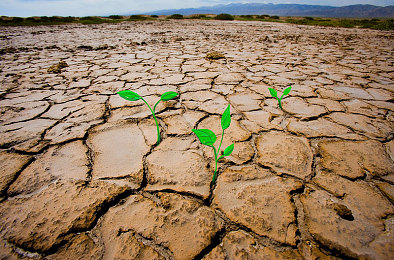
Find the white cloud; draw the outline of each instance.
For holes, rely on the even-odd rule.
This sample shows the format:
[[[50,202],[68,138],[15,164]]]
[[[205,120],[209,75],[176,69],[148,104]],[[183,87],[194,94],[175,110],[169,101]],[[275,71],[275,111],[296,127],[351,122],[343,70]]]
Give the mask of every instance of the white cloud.
[[[394,0],[0,0],[0,15],[13,16],[52,16],[56,15],[65,16],[79,16],[98,15],[121,14],[139,13],[163,9],[170,9],[187,8],[205,6],[210,6],[220,4],[237,3],[268,3],[266,2],[275,3],[314,4],[339,6],[355,4],[361,4],[390,5],[394,4]]]

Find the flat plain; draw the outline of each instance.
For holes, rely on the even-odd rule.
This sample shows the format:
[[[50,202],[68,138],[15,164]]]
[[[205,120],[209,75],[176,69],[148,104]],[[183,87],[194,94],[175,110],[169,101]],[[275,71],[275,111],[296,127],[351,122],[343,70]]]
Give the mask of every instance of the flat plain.
[[[71,24],[70,26],[0,27],[0,259],[339,259],[393,259],[394,255],[394,32],[365,29],[327,28],[263,22],[183,20],[177,21],[161,20],[94,25]],[[231,108],[231,123],[224,136],[223,148],[235,142],[234,154],[219,161],[219,174],[214,187],[209,187],[215,166],[212,149],[202,145],[191,130],[208,128],[220,135],[220,117],[229,103]],[[179,99],[159,103],[157,114],[163,141],[156,146],[156,127],[150,111],[142,101],[128,102],[115,93],[125,89],[135,91],[153,105],[165,91],[178,91]],[[277,101],[271,97],[268,88],[273,87],[280,93],[290,85],[293,89],[283,100],[283,110],[279,110]],[[205,58],[213,50],[225,56],[216,60]],[[56,71],[47,70],[62,61],[68,65]]]

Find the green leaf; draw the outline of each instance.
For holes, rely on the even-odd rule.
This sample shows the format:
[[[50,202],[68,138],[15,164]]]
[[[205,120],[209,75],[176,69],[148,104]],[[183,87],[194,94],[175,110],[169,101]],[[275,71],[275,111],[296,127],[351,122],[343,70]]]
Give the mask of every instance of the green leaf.
[[[192,129],[192,130],[197,136],[200,141],[203,145],[212,146],[215,142],[217,138],[216,136],[211,130],[207,129]]]
[[[292,87],[289,87],[285,89],[282,96],[288,95],[290,92]]]
[[[228,156],[231,155],[232,151],[233,153],[234,148],[234,144],[232,144],[226,148],[223,153],[224,156]]]
[[[128,90],[122,90],[124,91],[120,91],[116,93],[118,94],[123,98],[130,101],[136,101],[142,98],[141,97],[139,94],[138,94],[132,91]]]
[[[161,100],[166,101],[170,100],[178,96],[178,93],[171,91],[167,92],[165,92],[165,93],[161,95]]]
[[[272,88],[268,88],[270,92],[271,96],[277,98],[277,91],[276,90]]]
[[[227,129],[230,125],[231,121],[230,106],[229,104],[228,106],[224,112],[221,119],[221,125],[223,130]]]

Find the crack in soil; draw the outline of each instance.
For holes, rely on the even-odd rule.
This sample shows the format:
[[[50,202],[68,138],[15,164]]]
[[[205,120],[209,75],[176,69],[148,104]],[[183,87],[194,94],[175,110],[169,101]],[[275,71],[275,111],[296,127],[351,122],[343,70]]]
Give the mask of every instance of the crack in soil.
[[[345,85],[348,83],[336,80],[336,76],[329,77],[318,69],[341,65],[343,69],[361,71],[355,66],[367,63],[370,59],[364,58],[360,50],[357,60],[348,60],[350,64],[344,64],[343,60],[355,53],[349,49],[343,49],[348,45],[363,40],[355,32],[350,35],[348,40],[337,41],[337,37],[328,37],[324,34],[311,32],[313,37],[305,37],[277,29],[273,26],[259,25],[249,25],[256,31],[247,38],[260,45],[260,37],[263,33],[274,34],[265,40],[266,45],[259,50],[259,58],[255,61],[239,61],[239,57],[235,56],[220,62],[210,62],[201,71],[196,69],[195,73],[202,72],[211,72],[218,68],[218,74],[209,80],[210,87],[204,91],[212,91],[222,97],[230,104],[228,97],[216,89],[218,78],[221,73],[244,71],[255,74],[269,70],[272,76],[278,76],[283,72],[290,72],[297,68],[296,72],[301,73],[304,68],[310,72],[305,73],[305,80],[314,81],[314,77],[321,77],[321,82],[329,80],[326,86],[322,83],[315,87],[311,87],[314,94],[310,94],[310,89],[296,96],[305,99],[309,97],[323,98],[329,101],[337,101],[347,114],[360,114],[371,120],[379,117],[365,115],[360,111],[350,113],[348,108],[344,105],[343,101],[357,98],[340,98],[319,92],[320,87],[329,90],[340,83]],[[180,49],[179,55],[184,55],[181,60],[172,64],[175,69],[171,67],[171,72],[183,73],[182,82],[175,81],[169,85],[176,86],[177,93],[181,93],[182,87],[193,81],[200,79],[194,76],[193,71],[186,71],[185,65],[190,59],[186,56],[191,54],[184,50],[190,38],[175,43],[170,36],[174,34],[174,24],[168,21],[167,32],[161,35],[166,35],[167,42],[155,46],[156,42],[150,41],[148,36],[141,40],[145,43],[138,46],[128,46],[129,43],[116,45],[120,52],[113,54],[109,52],[112,48],[108,47],[103,55],[93,60],[83,59],[76,64],[88,64],[88,70],[77,71],[77,75],[71,82],[68,75],[72,70],[53,76],[46,78],[32,80],[36,86],[29,86],[27,90],[60,90],[64,96],[69,91],[79,91],[83,95],[60,102],[51,101],[50,97],[58,93],[55,93],[41,100],[49,102],[49,106],[44,111],[30,119],[23,120],[18,122],[26,122],[36,119],[54,119],[42,116],[54,106],[90,96],[86,91],[95,84],[102,84],[96,79],[106,76],[115,76],[119,78],[128,73],[127,69],[119,68],[100,63],[100,59],[107,59],[111,62],[124,62],[128,59],[117,60],[117,56],[133,53],[130,57],[135,60],[128,62],[126,66],[136,67],[141,66],[135,73],[149,73],[148,80],[144,80],[144,76],[140,76],[133,80],[123,80],[123,89],[126,83],[141,83],[143,87],[168,87],[169,84],[153,84],[153,79],[161,79],[161,74],[168,71],[153,70],[156,63],[164,63],[160,57],[144,57],[144,52],[151,52],[155,54],[155,48],[170,48],[169,52],[164,55],[164,62],[171,63],[175,52]],[[311,175],[301,178],[291,175],[276,172],[270,167],[257,162],[258,152],[256,146],[256,138],[272,130],[262,130],[258,132],[252,132],[251,136],[243,142],[248,142],[252,145],[254,153],[250,159],[239,165],[255,165],[268,170],[275,176],[296,180],[302,183],[301,188],[290,191],[290,202],[295,208],[294,214],[295,222],[289,223],[288,227],[293,224],[297,227],[296,235],[299,239],[294,247],[275,241],[267,236],[260,236],[244,225],[230,221],[220,209],[215,209],[215,215],[224,220],[224,227],[215,233],[205,248],[193,258],[202,259],[223,242],[224,237],[232,231],[241,230],[252,236],[261,244],[279,250],[286,248],[299,249],[305,244],[309,243],[313,247],[320,249],[326,256],[336,256],[343,259],[355,259],[361,257],[355,254],[349,249],[333,244],[323,237],[312,237],[305,222],[305,213],[302,203],[299,198],[309,186],[317,190],[321,190],[339,199],[343,199],[346,195],[336,196],[323,187],[314,182],[320,163],[321,156],[318,148],[313,149],[313,142],[318,142],[322,140],[330,140],[353,141],[358,138],[353,139],[331,136],[307,137],[305,133],[296,133],[291,135],[305,137],[313,151]],[[109,209],[123,203],[133,194],[141,194],[147,197],[154,197],[158,193],[177,194],[186,198],[194,200],[213,209],[212,203],[215,195],[216,183],[210,186],[209,195],[206,199],[202,196],[189,191],[177,191],[170,188],[145,191],[149,183],[149,171],[147,163],[147,157],[152,154],[157,145],[150,145],[141,128],[141,119],[152,119],[152,114],[141,118],[131,118],[124,120],[130,123],[137,124],[144,137],[145,142],[150,149],[142,158],[143,167],[142,172],[142,180],[137,189],[130,189],[97,207],[97,213],[91,226],[80,229],[72,229],[65,233],[62,241],[43,254],[54,253],[72,237],[80,232],[89,231],[97,225],[97,221],[107,213]],[[8,200],[7,191],[25,169],[36,160],[33,156],[38,156],[51,147],[64,145],[81,139],[87,149],[86,154],[88,161],[85,188],[90,185],[93,178],[92,174],[94,163],[94,152],[87,142],[89,135],[94,127],[107,124],[112,112],[122,108],[110,108],[110,97],[117,94],[104,94],[107,98],[104,104],[105,108],[104,112],[100,119],[102,122],[90,125],[82,138],[75,138],[54,144],[49,144],[50,140],[45,140],[45,135],[52,129],[59,124],[66,121],[74,113],[83,109],[84,107],[68,113],[65,117],[56,120],[54,124],[43,131],[37,144],[30,149],[41,147],[38,152],[31,152],[13,148],[18,142],[11,142],[1,146],[0,149],[8,150],[21,155],[32,155],[33,157],[19,169],[1,196],[5,194],[4,200]],[[2,83],[11,85],[25,82],[26,80],[14,70],[10,69],[12,64],[16,63],[25,56],[26,52],[34,50],[41,52],[35,55],[43,55],[47,52],[52,55],[58,54],[60,50],[75,53],[78,57],[92,51],[100,55],[101,50],[91,43],[87,43],[77,50],[55,46],[54,51],[40,47],[16,47],[8,54],[2,53],[6,62],[0,69],[0,74],[4,75]],[[339,125],[348,129],[350,134],[356,134],[368,140],[375,139],[384,145],[393,140],[394,134],[383,137],[379,135],[371,137],[369,131],[357,130],[350,126],[338,123],[328,117],[334,112],[325,107],[326,112],[317,116],[298,118],[297,113],[284,113],[284,115],[277,115],[271,114],[270,123],[276,118],[280,117],[281,132],[290,133],[286,127],[289,118],[297,118],[302,122],[311,122],[323,118],[332,123]],[[247,46],[244,39],[235,37],[243,31],[227,31],[223,28],[213,34],[202,30],[196,33],[196,38],[212,36],[209,40],[205,38],[206,46],[195,46],[195,50],[199,53],[204,53],[214,44],[226,49],[234,49],[234,44],[238,44],[239,52],[243,51]],[[195,111],[203,113],[202,117],[198,119],[192,128],[197,128],[204,120],[213,115],[221,115],[220,111],[211,114],[198,108],[204,102],[211,100],[199,101],[196,109],[190,109],[182,103],[182,94],[179,99],[181,108],[166,107],[158,113],[162,136],[163,140],[169,137],[185,137],[191,135],[185,134],[166,134],[167,126],[162,119],[165,118],[165,114],[179,109],[182,114],[189,111]],[[354,178],[340,176],[353,183],[364,182],[369,184],[377,193],[393,204],[393,200],[382,189],[377,186],[378,181],[394,186],[394,182],[381,176],[375,176],[367,169],[363,169],[364,175]],[[306,57],[310,49],[303,46],[299,47],[301,40],[312,43],[308,46],[321,42],[328,48],[336,48],[341,51],[340,55],[332,56],[320,56],[318,52]],[[151,247],[166,259],[174,259],[173,253],[167,248],[159,244],[151,238],[147,238],[130,229],[122,232],[133,232],[138,241]],[[231,92],[235,95],[246,89],[252,93],[261,95],[263,103],[270,98],[255,90],[239,84],[249,83],[249,76],[234,83],[220,83],[229,86]],[[379,84],[380,80],[364,74],[354,76],[353,73],[344,72],[342,77],[344,81],[351,81],[353,77],[361,77],[375,84]],[[285,46],[292,43],[292,55],[303,56],[297,63],[282,56],[288,53]],[[89,86],[71,88],[71,83],[82,78],[90,80]],[[0,100],[7,99],[7,95],[19,92],[17,86],[8,88],[5,92],[0,93]],[[239,164],[231,162],[220,163],[218,170],[218,181],[222,172],[231,166]],[[385,119],[390,123],[391,109],[378,107],[383,111]],[[272,85],[275,80],[269,79],[265,76],[254,81]],[[133,27],[129,23],[116,25],[121,29],[132,31]],[[376,66],[385,65],[381,57],[372,59]],[[99,180],[127,179],[128,175],[117,177],[104,177]],[[274,48],[279,48],[274,57],[260,58],[260,56],[269,55]],[[270,65],[285,64],[285,69],[266,68]],[[392,73],[392,71],[382,68],[377,71],[368,73]],[[95,66],[108,71],[94,75]],[[247,119],[243,112],[233,107],[241,117],[236,120]],[[46,69],[46,65],[42,63],[37,63],[36,67],[41,70]],[[73,56],[67,54],[62,60],[72,61]],[[367,87],[362,81],[357,88],[361,88],[365,92]],[[24,257],[24,249],[15,247],[15,251],[20,250],[19,255]],[[293,79],[295,83],[302,86],[303,79]],[[15,41],[24,34],[20,33],[12,36]],[[89,26],[76,26],[72,28],[84,30]],[[39,57],[30,56],[29,60],[40,61]],[[193,93],[198,95],[198,90],[191,90],[183,93]],[[376,100],[373,98],[358,98],[363,101]],[[394,98],[383,101],[391,104],[394,103]],[[384,33],[372,36],[383,39]],[[203,159],[211,164],[210,160],[202,153]],[[175,36],[180,37],[185,33],[178,31]],[[341,31],[340,36],[344,36],[351,33]],[[154,41],[163,40],[162,36],[155,37]],[[350,96],[345,92],[339,92],[340,96]],[[206,21],[207,25],[214,26],[214,22]],[[232,42],[223,42],[223,39],[232,39]],[[44,256],[37,253],[30,253],[38,257]],[[387,80],[388,75],[383,75],[383,81]],[[393,214],[387,214],[383,218],[389,218]],[[93,31],[99,30],[100,26],[98,24]],[[366,52],[370,49],[365,47],[362,51]],[[8,60],[11,54],[15,60]],[[258,111],[258,109],[253,109],[246,112]],[[67,86],[67,90],[62,89],[63,85]],[[63,80],[51,80],[59,77]],[[276,83],[280,86],[288,83]],[[194,65],[201,69],[201,64]],[[375,124],[366,123],[371,127]],[[332,171],[322,168],[324,170],[332,173]],[[160,31],[156,27],[154,32]],[[78,43],[73,47],[78,48]],[[50,30],[56,30],[56,26]],[[186,29],[188,24],[184,23]],[[199,150],[202,150],[200,143]],[[306,103],[310,104],[306,99]]]
[[[126,230],[119,230],[117,236],[120,236],[121,234],[130,233],[141,243],[146,246],[149,246],[161,256],[165,258],[167,260],[175,260],[174,255],[169,248],[155,241],[154,238],[149,238],[142,235],[142,234],[131,228],[130,228]]]

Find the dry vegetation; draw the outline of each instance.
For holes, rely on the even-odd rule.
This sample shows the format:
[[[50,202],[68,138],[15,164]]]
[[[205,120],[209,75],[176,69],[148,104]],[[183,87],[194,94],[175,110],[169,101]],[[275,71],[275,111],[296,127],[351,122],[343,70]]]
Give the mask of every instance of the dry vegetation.
[[[174,14],[169,16],[145,15],[133,15],[129,16],[111,15],[107,17],[90,16],[84,17],[56,17],[58,16],[48,17],[44,16],[40,17],[30,17],[26,18],[16,17],[10,17],[2,16],[0,19],[0,26],[23,26],[46,25],[55,25],[73,23],[91,24],[112,23],[117,23],[127,21],[142,21],[151,20],[174,19],[182,19],[223,20],[258,21],[275,22],[322,26],[352,28],[368,28],[382,30],[394,30],[394,19],[379,19],[375,18],[371,19],[333,18],[305,17],[284,17],[265,15],[238,15],[234,16],[229,14],[221,14],[217,15],[207,14],[197,14],[186,16],[179,14]]]

